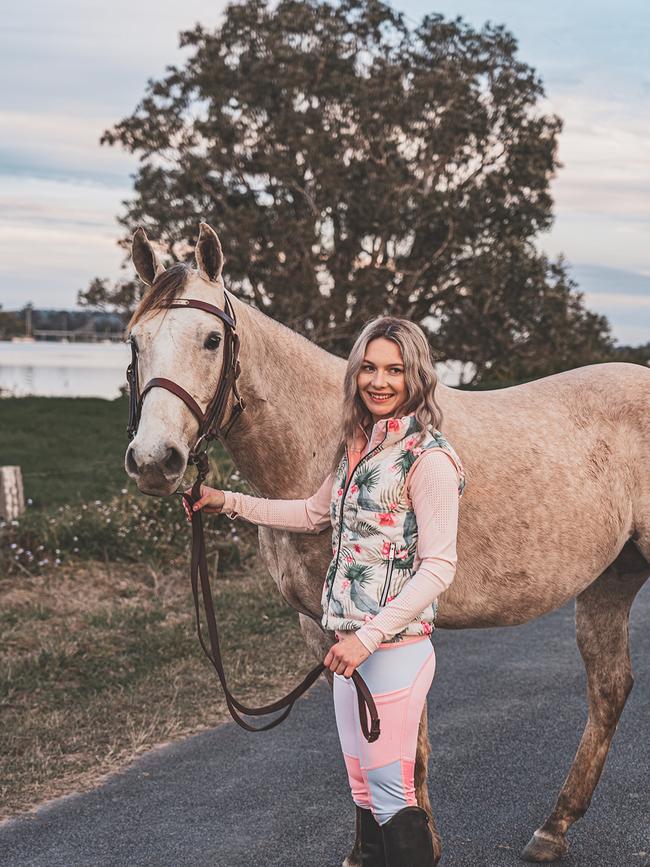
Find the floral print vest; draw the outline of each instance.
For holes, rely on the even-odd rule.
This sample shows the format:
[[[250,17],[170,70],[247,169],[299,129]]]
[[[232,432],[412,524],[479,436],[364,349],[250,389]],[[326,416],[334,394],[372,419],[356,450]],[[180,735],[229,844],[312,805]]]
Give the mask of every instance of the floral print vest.
[[[348,481],[348,455],[347,448],[334,474],[330,509],[333,532],[332,543],[332,558],[322,592],[322,627],[331,630],[355,630],[374,617],[387,602],[398,594],[412,576],[417,545],[417,527],[415,513],[406,495],[406,476],[419,455],[429,448],[441,448],[452,458],[459,472],[458,492],[461,497],[465,484],[464,471],[459,457],[439,430],[427,431],[421,443],[417,444],[419,429],[414,415],[377,421],[380,435],[378,442],[359,460]],[[403,636],[431,634],[438,606],[434,600],[412,623],[389,641],[399,641]]]

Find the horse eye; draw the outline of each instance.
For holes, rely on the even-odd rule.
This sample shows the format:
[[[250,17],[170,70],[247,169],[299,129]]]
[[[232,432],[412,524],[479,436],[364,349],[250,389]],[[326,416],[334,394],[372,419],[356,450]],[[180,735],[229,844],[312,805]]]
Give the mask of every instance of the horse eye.
[[[209,334],[204,343],[204,347],[209,350],[214,350],[218,348],[220,344],[221,340],[221,335],[217,332],[213,332]]]

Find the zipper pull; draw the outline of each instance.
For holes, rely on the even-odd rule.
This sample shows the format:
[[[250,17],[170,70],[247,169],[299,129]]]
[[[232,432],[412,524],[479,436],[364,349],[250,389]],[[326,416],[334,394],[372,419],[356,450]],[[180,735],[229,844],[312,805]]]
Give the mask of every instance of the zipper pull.
[[[394,559],[396,547],[396,543],[390,543],[388,558],[389,561]]]

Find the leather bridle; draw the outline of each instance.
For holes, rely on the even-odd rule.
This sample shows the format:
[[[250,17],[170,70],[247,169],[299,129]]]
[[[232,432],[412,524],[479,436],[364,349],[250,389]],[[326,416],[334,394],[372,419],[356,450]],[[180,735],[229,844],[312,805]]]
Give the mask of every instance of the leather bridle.
[[[208,575],[207,560],[201,510],[193,510],[191,506],[201,498],[201,486],[209,472],[208,445],[214,438],[226,438],[235,421],[247,406],[237,390],[237,380],[242,370],[238,357],[240,343],[236,328],[235,312],[226,290],[224,290],[225,310],[198,299],[176,298],[160,309],[173,308],[197,309],[219,317],[224,324],[223,362],[216,392],[203,412],[194,398],[180,385],[164,377],[155,377],[149,380],[140,393],[138,373],[138,353],[135,341],[131,339],[132,358],[126,372],[129,389],[129,415],[127,430],[130,441],[136,436],[141,415],[144,398],[154,386],[164,388],[179,397],[191,411],[198,423],[197,439],[188,456],[188,462],[196,465],[197,477],[189,494],[182,494],[192,517],[191,583],[195,608],[198,638],[205,653],[217,672],[231,716],[243,728],[249,731],[263,731],[275,727],[287,717],[297,699],[314,683],[325,668],[323,662],[315,667],[294,690],[285,697],[263,707],[250,708],[235,699],[228,688],[222,660],[218,629]],[[372,695],[359,672],[355,670],[352,675],[357,691],[360,721],[364,736],[370,744],[380,735],[380,722]],[[254,728],[240,717],[239,713],[254,716],[261,716],[284,709],[283,713],[269,724]],[[210,647],[205,642],[202,631],[199,598],[199,580],[207,625]],[[231,390],[235,399],[227,428],[222,433],[222,424]],[[368,728],[366,708],[372,719]]]

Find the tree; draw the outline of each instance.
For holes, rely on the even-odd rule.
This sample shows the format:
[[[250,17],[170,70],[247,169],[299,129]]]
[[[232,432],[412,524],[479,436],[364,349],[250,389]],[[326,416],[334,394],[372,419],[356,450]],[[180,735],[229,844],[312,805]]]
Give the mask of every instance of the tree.
[[[25,332],[25,326],[20,314],[15,311],[6,311],[2,309],[2,305],[0,305],[0,339],[5,340],[9,339],[15,336],[23,335]]]
[[[533,112],[544,88],[532,69],[516,59],[517,41],[502,27],[488,24],[477,32],[459,18],[448,22],[440,14],[427,15],[411,30],[404,15],[379,0],[343,0],[335,5],[317,0],[282,0],[273,6],[263,0],[248,0],[227,6],[221,23],[213,33],[199,25],[181,34],[181,44],[194,50],[183,68],[169,66],[163,79],[148,82],[147,92],[133,114],[103,133],[102,144],[119,145],[140,156],[134,194],[119,221],[131,232],[138,223],[162,243],[173,262],[190,257],[200,218],[209,221],[220,234],[226,260],[226,287],[331,351],[346,355],[356,334],[369,318],[382,312],[408,317],[426,329],[441,359],[478,360],[476,378],[512,367],[514,351],[520,367],[553,367],[553,347],[562,348],[555,361],[609,351],[606,320],[588,314],[566,277],[562,263],[551,264],[534,250],[533,237],[552,224],[549,182],[558,166],[556,151],[561,119]],[[95,281],[85,298],[99,300],[103,281]],[[580,348],[573,356],[564,350],[575,339]],[[543,324],[547,341],[531,339]],[[437,333],[427,323],[433,319],[443,324]]]

